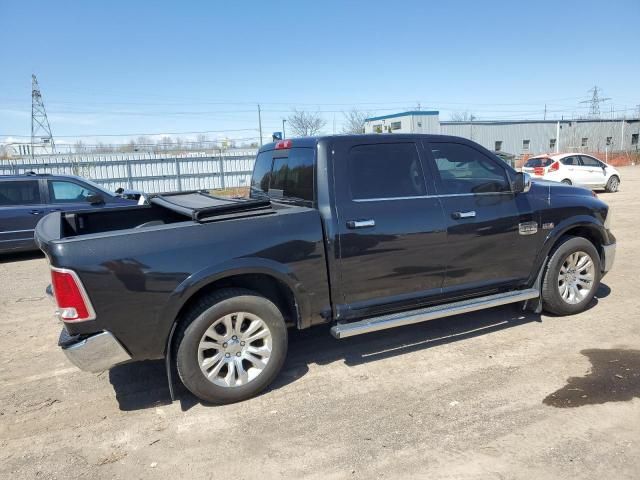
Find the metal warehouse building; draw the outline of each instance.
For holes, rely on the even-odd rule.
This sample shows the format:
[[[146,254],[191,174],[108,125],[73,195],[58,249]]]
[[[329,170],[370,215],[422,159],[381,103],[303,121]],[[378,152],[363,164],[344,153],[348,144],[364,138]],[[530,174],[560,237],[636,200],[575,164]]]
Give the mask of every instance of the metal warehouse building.
[[[396,114],[367,118],[365,124],[365,133],[427,133],[453,135],[468,138],[479,143],[488,149],[523,155],[560,151],[639,151],[640,119],[610,120],[599,119],[569,120],[528,120],[506,121],[439,121],[439,111],[410,111]]]

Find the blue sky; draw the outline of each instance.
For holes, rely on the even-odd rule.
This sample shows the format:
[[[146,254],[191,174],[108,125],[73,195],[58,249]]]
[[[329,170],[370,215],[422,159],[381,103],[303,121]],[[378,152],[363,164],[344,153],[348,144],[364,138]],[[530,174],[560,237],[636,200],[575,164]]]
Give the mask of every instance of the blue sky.
[[[601,108],[631,115],[640,101],[640,4],[639,0],[500,2],[456,1],[364,1],[146,2],[118,1],[88,2],[3,0],[0,4],[0,139],[30,133],[30,74],[37,74],[53,131],[58,143],[82,138],[87,142],[125,142],[129,135],[208,131],[210,137],[249,138],[257,136],[256,103],[262,103],[264,135],[281,128],[281,121],[293,107],[322,112],[328,133],[341,130],[343,111],[356,108],[380,115],[420,107],[440,110],[444,120],[457,111],[471,111],[479,119],[542,118],[545,102],[549,118],[585,114],[587,91],[597,84],[612,101]]]

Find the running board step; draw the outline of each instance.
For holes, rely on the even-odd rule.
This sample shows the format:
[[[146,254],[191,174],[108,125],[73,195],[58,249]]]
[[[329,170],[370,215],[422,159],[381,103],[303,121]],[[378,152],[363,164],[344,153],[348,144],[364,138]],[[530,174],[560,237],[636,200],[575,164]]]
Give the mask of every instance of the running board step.
[[[331,332],[334,337],[339,339],[390,328],[418,323],[431,320],[485,309],[532,299],[540,296],[540,292],[534,288],[514,291],[459,301],[405,312],[389,314],[353,322],[339,323],[332,327]]]

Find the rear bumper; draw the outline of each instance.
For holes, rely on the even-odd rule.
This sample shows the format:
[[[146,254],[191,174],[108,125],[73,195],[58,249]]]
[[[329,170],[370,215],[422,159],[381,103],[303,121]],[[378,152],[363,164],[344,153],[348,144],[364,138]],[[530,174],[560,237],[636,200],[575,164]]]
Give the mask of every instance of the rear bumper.
[[[616,247],[616,242],[609,245],[602,245],[602,274],[606,273],[611,270],[615,259]]]
[[[75,365],[82,370],[97,373],[108,369],[118,364],[132,360],[130,356],[114,336],[110,332],[106,331],[82,338],[70,337],[64,328],[60,335],[59,345],[69,360]]]

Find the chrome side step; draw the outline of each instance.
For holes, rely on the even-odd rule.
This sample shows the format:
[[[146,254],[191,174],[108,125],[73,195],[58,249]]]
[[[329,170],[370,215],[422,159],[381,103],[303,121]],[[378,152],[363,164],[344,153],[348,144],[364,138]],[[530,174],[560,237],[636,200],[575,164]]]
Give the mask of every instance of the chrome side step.
[[[418,323],[439,318],[461,314],[527,300],[539,297],[540,293],[536,288],[514,291],[465,300],[404,312],[390,314],[365,319],[358,321],[337,324],[331,328],[331,332],[334,337],[339,339],[380,330]]]

